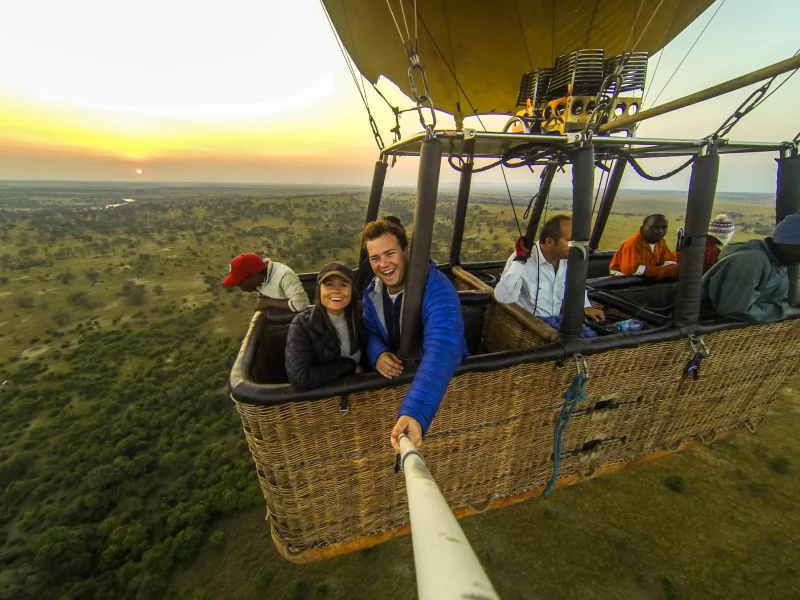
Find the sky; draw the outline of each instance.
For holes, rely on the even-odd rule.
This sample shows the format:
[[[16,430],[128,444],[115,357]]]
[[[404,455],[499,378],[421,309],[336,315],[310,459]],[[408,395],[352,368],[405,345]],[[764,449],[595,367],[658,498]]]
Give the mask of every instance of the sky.
[[[225,2],[144,0],[123,4],[101,0],[28,0],[4,5],[0,29],[0,155],[0,179],[54,179],[77,180],[369,184],[377,152],[363,106],[318,0],[229,0]],[[756,11],[751,0],[725,0],[716,17],[658,100],[660,104],[792,56],[800,44],[796,29],[800,16],[799,0],[761,0]],[[734,130],[731,139],[777,141],[791,138],[800,131],[800,76],[796,76]],[[640,137],[702,137],[714,131],[755,86],[679,112],[644,122],[637,131]],[[718,190],[772,192],[775,184],[774,155],[723,157]],[[657,70],[658,54],[650,60],[647,104],[648,108],[722,0],[718,1],[666,47]],[[418,160],[404,158],[389,173],[386,185],[414,185]],[[622,185],[629,188],[686,189],[689,171],[655,186],[628,172]],[[392,113],[370,88],[370,105],[385,140],[391,140]],[[380,80],[378,87],[402,108],[412,105],[389,80]],[[516,170],[508,174],[514,188],[538,185],[538,177]],[[420,130],[416,114],[410,113],[400,121],[405,138]],[[497,169],[474,177],[474,181],[489,185],[503,182]],[[669,170],[673,162],[647,161],[648,169],[657,173]],[[455,183],[458,174],[444,166],[441,181]],[[501,127],[506,118],[483,119],[488,127]],[[439,127],[453,127],[452,117],[441,114]],[[563,175],[556,185],[569,183]]]

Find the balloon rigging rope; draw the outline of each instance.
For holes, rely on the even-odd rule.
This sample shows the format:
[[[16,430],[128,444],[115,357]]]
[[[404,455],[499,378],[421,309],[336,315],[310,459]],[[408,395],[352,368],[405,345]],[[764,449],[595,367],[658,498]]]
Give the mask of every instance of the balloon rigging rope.
[[[701,31],[678,65],[651,105],[651,108],[656,105],[657,101],[666,89],[680,68],[712,22],[726,2],[726,0],[722,0],[721,2],[712,16]]]
[[[386,3],[396,27],[401,40],[401,43],[405,49],[406,45],[406,41],[403,37],[402,32],[393,10],[390,3],[390,0],[386,0]],[[402,9],[402,2],[401,7]]]
[[[632,47],[631,51],[634,51],[638,46],[649,27],[653,21],[656,15],[659,11],[665,0],[660,0],[660,1],[654,12],[652,14],[645,27]],[[631,38],[635,30],[636,19],[638,21],[638,15],[634,22],[631,33]]]
[[[337,32],[322,0],[319,0],[325,14],[332,32],[350,73],[355,85],[369,115],[370,111],[368,101],[366,97],[366,93],[359,84],[355,70],[345,50]]]
[[[401,9],[402,16],[406,32],[407,37],[410,43],[411,38],[405,13],[403,5],[403,0],[399,0],[399,4]]]

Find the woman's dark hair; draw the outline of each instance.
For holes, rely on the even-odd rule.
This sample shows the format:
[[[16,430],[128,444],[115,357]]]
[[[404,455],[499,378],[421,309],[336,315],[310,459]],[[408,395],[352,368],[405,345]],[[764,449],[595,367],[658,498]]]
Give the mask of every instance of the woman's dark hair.
[[[408,243],[407,236],[404,227],[399,223],[399,219],[396,218],[392,219],[381,219],[368,223],[364,229],[362,241],[363,246],[366,247],[366,243],[376,239],[385,234],[391,234],[397,239],[398,243],[403,251],[407,250]]]
[[[566,220],[572,221],[571,217],[567,215],[556,215],[547,221],[543,226],[540,233],[539,240],[540,244],[544,244],[549,237],[551,239],[556,243],[560,242],[562,235],[561,223]]]
[[[344,313],[350,338],[350,354],[352,355],[360,349],[360,340],[359,336],[360,324],[360,317],[356,308],[356,292],[354,282],[345,279],[351,286],[351,299]],[[324,280],[315,287],[314,302],[315,310],[319,310],[326,328],[335,331],[326,308],[321,304],[321,298],[320,289],[324,282]]]

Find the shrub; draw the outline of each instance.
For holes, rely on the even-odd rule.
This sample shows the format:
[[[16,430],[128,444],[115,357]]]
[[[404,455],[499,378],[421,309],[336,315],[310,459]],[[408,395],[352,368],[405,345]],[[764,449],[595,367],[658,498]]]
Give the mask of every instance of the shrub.
[[[253,584],[257,592],[262,592],[266,590],[274,577],[275,573],[273,568],[268,566],[264,567],[257,573],[253,579]]]
[[[52,318],[55,323],[58,327],[63,327],[69,324],[70,320],[70,316],[68,312],[60,311],[54,314]]]
[[[71,294],[67,298],[69,303],[76,307],[86,309],[93,309],[98,308],[102,304],[98,299],[91,296],[86,291],[79,291]]]
[[[26,295],[27,296],[22,296],[15,298],[15,303],[19,308],[23,308],[28,309],[34,307],[34,298]]]
[[[224,532],[220,530],[215,530],[209,537],[209,544],[217,548],[221,547],[224,543]]]

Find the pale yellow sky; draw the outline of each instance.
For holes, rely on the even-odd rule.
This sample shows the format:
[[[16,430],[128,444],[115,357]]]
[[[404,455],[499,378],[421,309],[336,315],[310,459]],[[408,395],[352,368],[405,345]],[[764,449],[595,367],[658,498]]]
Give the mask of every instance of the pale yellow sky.
[[[11,58],[0,63],[0,179],[62,179],[97,180],[369,183],[377,152],[362,105],[318,0],[232,0],[224,3],[144,0],[129,6],[95,0],[28,0],[7,5],[0,27],[0,55]],[[797,0],[764,0],[755,12],[750,0],[728,0],[660,99],[660,103],[788,57],[795,51],[800,4]],[[734,131],[735,139],[776,140],[791,138],[800,128],[800,115],[791,109],[800,93],[800,77],[796,77]],[[686,111],[642,124],[637,135],[702,137],[712,132],[747,94],[746,90]],[[769,190],[774,188],[774,156],[724,158],[720,186],[721,190]],[[718,5],[714,6],[668,46],[649,94],[654,98]],[[368,90],[370,103],[386,141],[391,139],[392,114],[372,90]],[[409,184],[415,181],[416,160],[404,158],[390,174],[387,183]],[[378,86],[401,107],[410,104],[389,81],[382,81]],[[420,129],[415,113],[403,116],[402,127],[405,138]],[[532,185],[539,180],[519,171],[510,175],[513,184]],[[660,186],[674,189],[686,186],[689,173]],[[628,174],[625,186],[646,187],[647,183]],[[499,172],[475,177],[484,182],[501,182]],[[455,182],[457,175],[445,166],[442,180]],[[501,125],[505,118],[483,119],[489,127]],[[452,118],[441,114],[439,126],[452,126]],[[651,163],[654,171],[668,170],[669,163]]]

